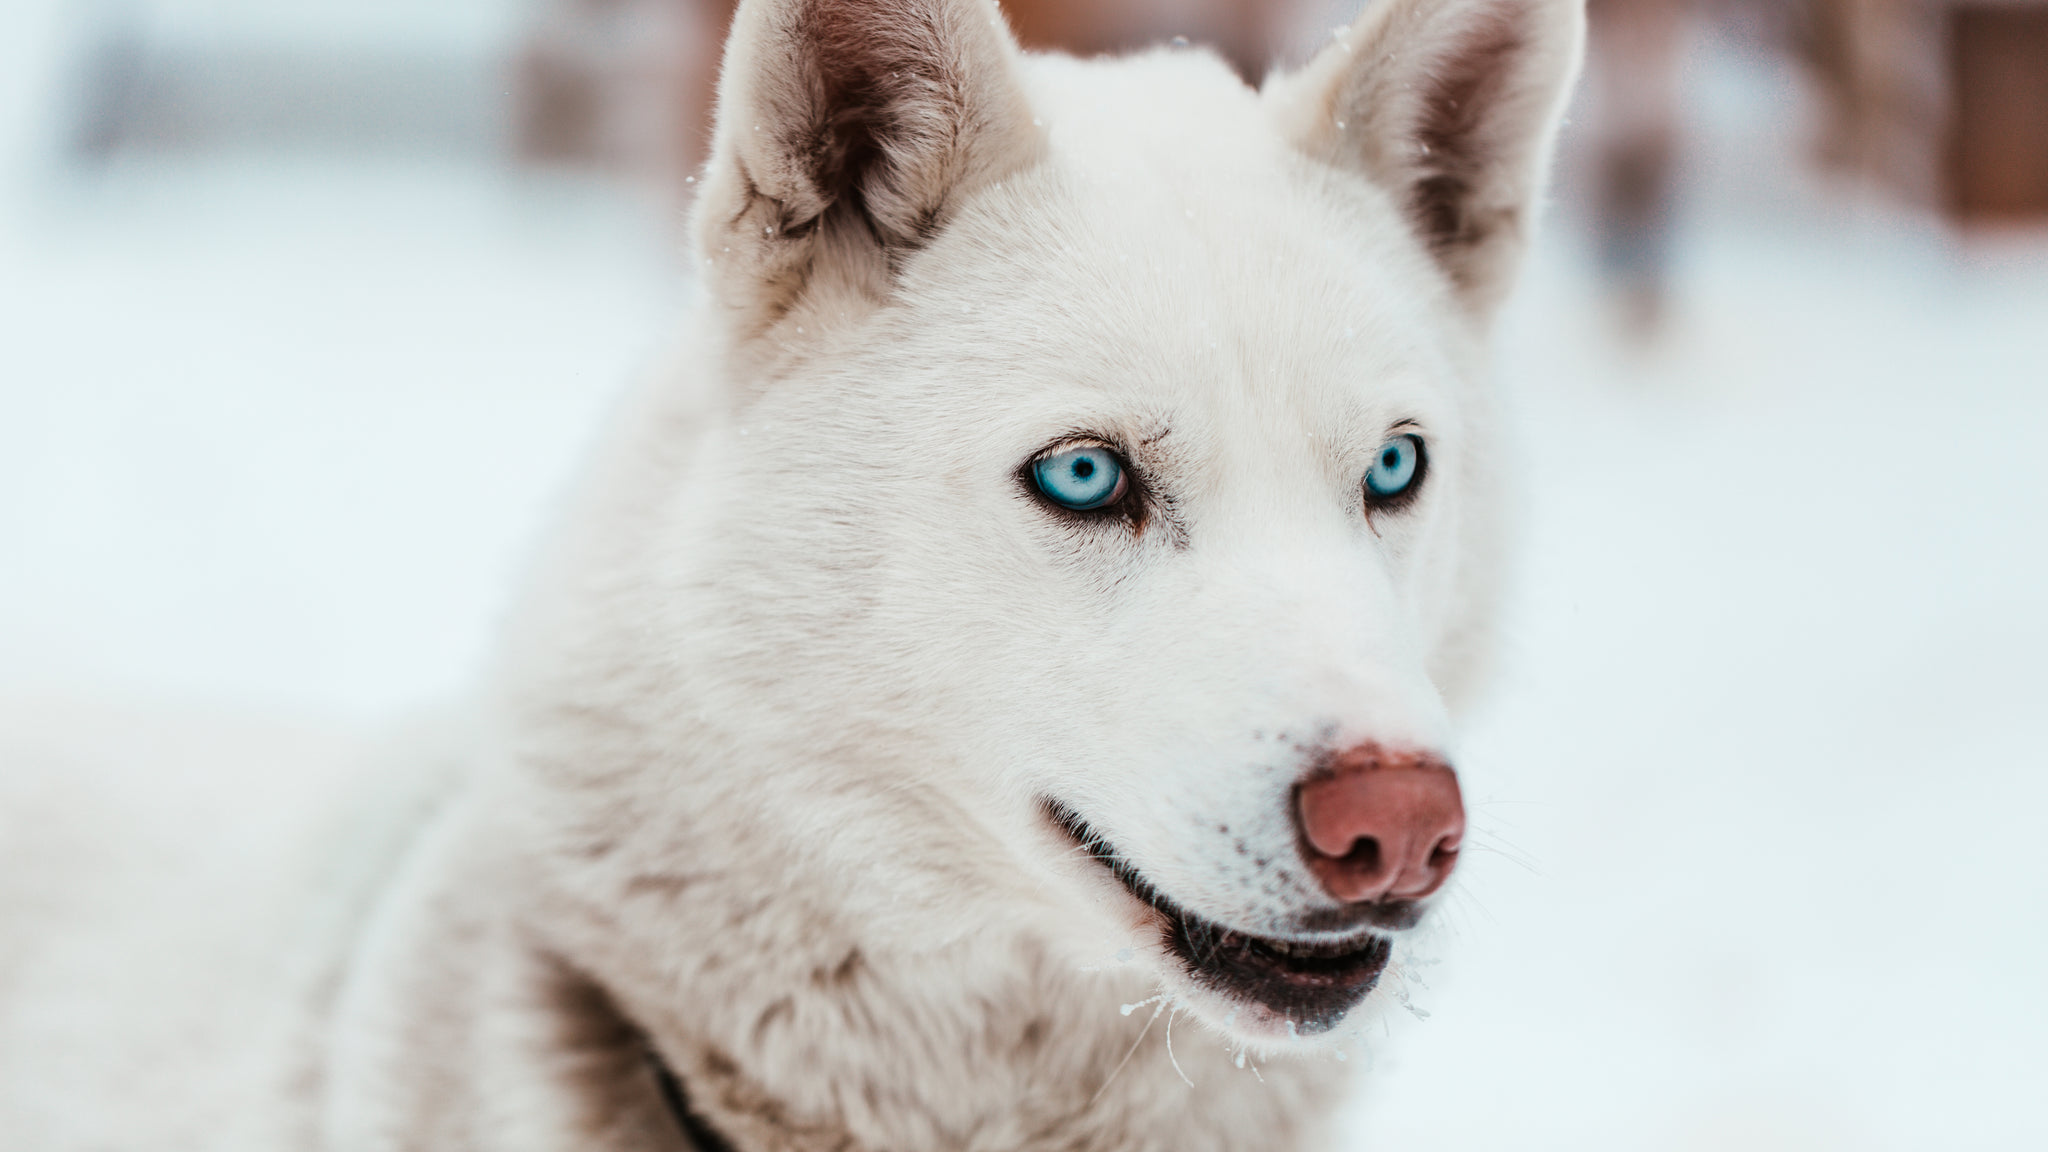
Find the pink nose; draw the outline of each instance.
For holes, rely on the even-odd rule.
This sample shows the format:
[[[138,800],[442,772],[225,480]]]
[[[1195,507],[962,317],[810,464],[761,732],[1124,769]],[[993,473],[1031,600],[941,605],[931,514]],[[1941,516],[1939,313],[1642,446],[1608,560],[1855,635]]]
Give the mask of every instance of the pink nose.
[[[1398,752],[1367,744],[1348,750],[1298,788],[1297,815],[1308,865],[1330,896],[1347,903],[1418,899],[1438,890],[1453,870],[1465,829],[1460,789],[1454,771],[1439,759],[1424,753]]]

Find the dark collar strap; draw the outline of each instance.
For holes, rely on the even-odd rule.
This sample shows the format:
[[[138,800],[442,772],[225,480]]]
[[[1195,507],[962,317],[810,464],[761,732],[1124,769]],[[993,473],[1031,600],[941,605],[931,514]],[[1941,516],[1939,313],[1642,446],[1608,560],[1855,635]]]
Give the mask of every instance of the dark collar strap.
[[[693,1152],[736,1152],[734,1145],[691,1108],[683,1083],[650,1044],[646,1049],[647,1060],[659,1086],[662,1098],[670,1114],[677,1124]]]

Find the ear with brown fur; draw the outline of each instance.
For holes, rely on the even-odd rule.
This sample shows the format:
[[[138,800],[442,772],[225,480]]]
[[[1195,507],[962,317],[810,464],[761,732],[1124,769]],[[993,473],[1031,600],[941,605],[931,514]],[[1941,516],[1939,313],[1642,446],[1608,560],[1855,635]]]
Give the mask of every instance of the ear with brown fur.
[[[1475,312],[1488,313],[1506,292],[1527,237],[1570,85],[1578,70],[1584,40],[1584,0],[1373,0],[1361,18],[1299,74],[1278,80],[1268,96],[1277,102],[1285,131],[1309,155],[1364,174],[1394,194],[1458,292]]]
[[[902,257],[930,241],[960,195],[1033,162],[1042,142],[1016,74],[1017,49],[992,0],[744,0],[735,16],[723,66],[714,149],[694,224],[710,291],[735,313],[744,335],[763,331],[810,293],[841,291],[881,300]]]

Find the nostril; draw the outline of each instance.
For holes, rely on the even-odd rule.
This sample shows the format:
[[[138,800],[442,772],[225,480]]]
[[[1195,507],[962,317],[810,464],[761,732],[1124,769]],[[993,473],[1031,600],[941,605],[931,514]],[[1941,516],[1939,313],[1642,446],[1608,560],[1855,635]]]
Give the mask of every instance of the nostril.
[[[1379,842],[1376,838],[1368,836],[1356,840],[1349,851],[1337,861],[1347,869],[1365,875],[1377,874],[1382,866],[1382,855]]]
[[[1450,836],[1438,841],[1432,849],[1428,859],[1428,866],[1433,871],[1447,870],[1454,864],[1459,852],[1459,847]]]

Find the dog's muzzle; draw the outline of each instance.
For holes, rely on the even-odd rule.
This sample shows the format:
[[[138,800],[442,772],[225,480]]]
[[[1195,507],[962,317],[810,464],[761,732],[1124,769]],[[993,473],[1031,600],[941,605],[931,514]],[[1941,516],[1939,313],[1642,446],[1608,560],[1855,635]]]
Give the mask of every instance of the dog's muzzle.
[[[1167,897],[1073,809],[1054,799],[1044,801],[1050,820],[1164,921],[1164,943],[1196,984],[1233,1002],[1259,1006],[1288,1023],[1295,1035],[1310,1035],[1332,1029],[1373,990],[1391,958],[1391,941],[1384,933],[1413,927],[1423,915],[1422,900],[1440,889],[1455,866],[1464,830],[1463,808],[1455,774],[1438,758],[1365,745],[1325,759],[1294,792],[1292,803],[1301,856],[1334,903],[1296,917],[1305,935],[1295,938],[1253,936],[1202,917]]]

